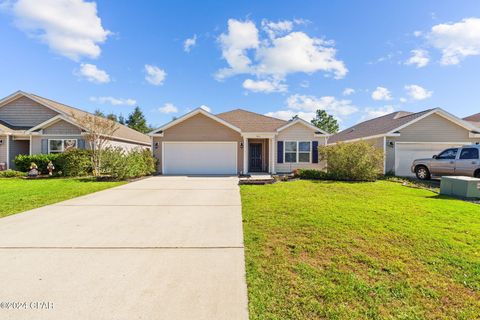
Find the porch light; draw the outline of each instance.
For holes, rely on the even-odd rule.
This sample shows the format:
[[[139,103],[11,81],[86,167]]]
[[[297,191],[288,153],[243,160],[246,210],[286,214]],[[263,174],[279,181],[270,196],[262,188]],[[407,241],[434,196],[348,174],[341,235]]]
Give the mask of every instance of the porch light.
[[[156,150],[157,148],[158,150],[159,145],[158,141],[157,143],[156,141],[154,145]]]
[[[240,148],[242,148],[243,150],[244,146],[243,142],[240,142]]]
[[[0,139],[0,145],[3,145],[3,139]]]

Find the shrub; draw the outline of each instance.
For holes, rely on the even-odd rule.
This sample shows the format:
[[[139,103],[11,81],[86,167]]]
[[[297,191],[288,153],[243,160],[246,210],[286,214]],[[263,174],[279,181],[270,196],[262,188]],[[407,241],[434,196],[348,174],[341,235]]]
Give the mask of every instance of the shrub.
[[[25,172],[17,171],[9,169],[8,170],[2,171],[0,171],[0,178],[8,178],[21,177],[25,177],[26,175],[26,173]]]
[[[327,170],[329,178],[336,180],[363,181],[373,181],[377,179],[382,172],[384,156],[382,151],[363,141],[348,143],[339,143],[335,145],[319,147],[319,154],[322,159],[327,161]]]
[[[141,149],[132,150],[127,153],[123,149],[116,147],[118,148],[107,148],[102,151],[101,162],[101,174],[111,176],[116,179],[121,180],[134,178],[151,174],[155,172],[155,167],[156,161],[148,150],[139,150]]]
[[[44,174],[48,174],[47,165],[51,160],[55,167],[55,171],[63,171],[63,167],[61,161],[58,161],[61,154],[37,154],[33,155],[17,155],[14,161],[17,171],[28,172],[32,163],[35,163],[37,166],[39,171]]]
[[[298,172],[298,176],[300,179],[311,180],[328,180],[329,178],[327,172],[319,170],[313,169],[299,169]]]
[[[91,150],[77,149],[70,149],[59,155],[57,159],[57,164],[60,166],[62,175],[71,177],[91,175],[93,170],[92,167],[91,154]],[[55,172],[60,172],[54,162]]]

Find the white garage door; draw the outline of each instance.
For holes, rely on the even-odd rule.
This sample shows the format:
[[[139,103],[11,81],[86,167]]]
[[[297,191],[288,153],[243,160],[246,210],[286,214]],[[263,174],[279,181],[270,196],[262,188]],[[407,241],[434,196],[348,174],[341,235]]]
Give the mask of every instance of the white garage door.
[[[237,142],[163,142],[163,174],[237,174]]]
[[[411,167],[412,163],[415,159],[426,158],[432,158],[432,156],[438,154],[442,151],[448,148],[453,147],[458,147],[464,144],[452,143],[439,144],[437,143],[396,143],[395,162],[395,174],[398,176],[413,177],[416,175],[411,172]]]

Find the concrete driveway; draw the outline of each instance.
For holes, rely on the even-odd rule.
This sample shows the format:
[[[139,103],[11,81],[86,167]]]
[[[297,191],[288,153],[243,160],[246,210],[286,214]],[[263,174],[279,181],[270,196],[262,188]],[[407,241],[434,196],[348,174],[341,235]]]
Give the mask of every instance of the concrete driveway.
[[[240,195],[236,177],[153,177],[122,186],[0,219],[0,319],[129,319],[248,319]]]

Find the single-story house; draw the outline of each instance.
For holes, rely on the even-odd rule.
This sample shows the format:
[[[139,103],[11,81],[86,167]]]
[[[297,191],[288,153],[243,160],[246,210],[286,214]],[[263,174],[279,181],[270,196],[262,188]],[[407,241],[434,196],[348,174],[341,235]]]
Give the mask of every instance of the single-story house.
[[[463,118],[463,120],[464,120],[471,123],[475,126],[479,128],[480,128],[480,113],[479,113]]]
[[[312,124],[301,119],[286,121],[239,109],[215,115],[202,109],[198,108],[174,120],[151,132],[153,153],[158,160],[158,172],[164,174],[246,174],[255,172],[276,173],[286,173],[298,168],[315,168],[320,169],[325,166],[318,158],[317,146],[326,144],[329,135]]]
[[[393,173],[398,176],[415,176],[410,170],[413,159],[428,158],[447,148],[480,142],[480,129],[478,124],[457,117],[440,108],[436,108],[415,113],[403,111],[395,112],[357,124],[336,134],[329,138],[328,144],[334,144],[340,142],[350,142],[362,140],[369,142],[384,151],[385,156],[384,165],[384,173]],[[480,115],[477,116],[480,124]]]
[[[38,154],[57,153],[73,147],[80,148],[86,148],[84,137],[85,131],[75,122],[75,117],[80,118],[88,113],[86,112],[34,94],[18,91],[0,100],[0,169],[15,168],[14,161],[15,157],[20,154]],[[109,145],[122,147],[126,150],[139,147],[144,148],[150,148],[150,138],[146,135],[119,124],[117,129],[113,136],[109,138]]]

